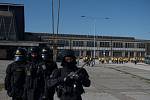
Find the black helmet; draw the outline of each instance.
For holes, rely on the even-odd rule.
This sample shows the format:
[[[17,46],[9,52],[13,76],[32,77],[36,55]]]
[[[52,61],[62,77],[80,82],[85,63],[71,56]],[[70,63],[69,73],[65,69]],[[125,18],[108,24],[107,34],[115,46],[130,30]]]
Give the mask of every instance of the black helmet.
[[[62,51],[62,58],[67,57],[75,57],[75,54],[73,50],[67,50],[69,49]]]
[[[48,60],[53,59],[53,50],[52,50],[48,48],[43,48],[41,54],[42,59],[47,61]]]
[[[61,55],[62,59],[61,66],[66,66],[67,62],[65,61],[65,57],[72,57],[73,58],[72,62],[67,63],[70,65],[68,67],[72,68],[75,67],[76,63],[77,65],[75,54],[73,50],[71,50],[67,49],[67,50],[62,51]]]
[[[37,47],[33,47],[30,49],[30,53],[39,53],[39,48]]]
[[[29,56],[30,60],[33,59],[38,59],[39,57],[39,48],[37,47],[32,47],[29,52]]]
[[[26,60],[27,50],[24,48],[18,48],[15,53],[15,61],[22,61]]]

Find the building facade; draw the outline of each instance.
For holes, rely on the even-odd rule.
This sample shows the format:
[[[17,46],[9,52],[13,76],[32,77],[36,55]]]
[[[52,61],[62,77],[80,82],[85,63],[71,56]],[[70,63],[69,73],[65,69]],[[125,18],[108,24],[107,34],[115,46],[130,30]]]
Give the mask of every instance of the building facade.
[[[16,4],[4,3],[0,3],[0,40],[16,40],[14,41],[23,40],[24,38],[24,6],[20,4]]]
[[[49,46],[53,48],[54,39],[56,42],[57,40],[57,46],[58,52],[65,49],[72,49],[76,52],[76,56],[81,57],[81,58],[87,56],[94,57],[94,54],[96,58],[102,57],[109,58],[115,58],[113,57],[120,58],[118,57],[125,58],[134,58],[143,59],[146,55],[150,54],[150,41],[148,40],[144,40],[136,39],[133,37],[122,37],[104,36],[95,36],[95,37],[91,35],[77,35],[63,34],[59,34],[56,36],[52,35],[46,36],[42,36],[42,40],[47,41],[52,45]]]

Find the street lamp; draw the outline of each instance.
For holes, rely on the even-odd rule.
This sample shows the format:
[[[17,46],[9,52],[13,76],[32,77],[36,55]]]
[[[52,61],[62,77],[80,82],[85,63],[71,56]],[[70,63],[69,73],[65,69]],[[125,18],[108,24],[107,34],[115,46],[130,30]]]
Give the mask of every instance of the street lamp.
[[[98,16],[98,18],[94,17],[82,16],[80,17],[85,18],[93,20],[93,24],[94,34],[94,49],[93,53],[94,63],[95,65],[96,52],[96,20],[101,19],[107,19],[105,20],[110,19],[112,18],[107,17],[103,18],[99,18]]]

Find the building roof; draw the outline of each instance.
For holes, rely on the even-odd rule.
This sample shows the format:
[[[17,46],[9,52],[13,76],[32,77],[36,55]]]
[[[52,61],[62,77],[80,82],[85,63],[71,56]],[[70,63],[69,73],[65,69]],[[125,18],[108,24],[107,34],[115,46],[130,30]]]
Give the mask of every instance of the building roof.
[[[0,5],[13,6],[23,6],[23,4],[19,4],[11,3],[0,3]]]
[[[94,38],[94,36],[92,35],[86,35],[72,34],[59,34],[45,33],[38,33],[26,32],[28,35],[29,33],[35,35],[36,33],[36,36],[53,36],[57,35],[59,37],[73,37],[84,38],[88,37],[86,38]],[[133,37],[126,37],[112,36],[96,36],[96,38],[103,39],[118,39],[131,40],[135,40],[135,38]]]

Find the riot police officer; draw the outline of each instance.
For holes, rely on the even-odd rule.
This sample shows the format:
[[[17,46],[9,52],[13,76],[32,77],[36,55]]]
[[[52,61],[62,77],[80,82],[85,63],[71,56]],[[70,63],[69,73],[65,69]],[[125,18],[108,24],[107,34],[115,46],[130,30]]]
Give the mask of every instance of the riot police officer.
[[[12,100],[23,100],[22,97],[24,88],[25,78],[25,69],[28,65],[27,61],[26,60],[26,53],[27,55],[26,49],[22,48],[18,48],[15,53],[15,61],[8,65],[7,69],[6,70],[5,85],[5,89],[6,89],[9,96],[12,97]]]
[[[28,52],[28,61],[34,63],[41,63],[38,61],[42,60],[40,58],[40,52],[39,47],[31,47],[29,51]]]
[[[43,93],[42,99],[51,100],[53,100],[54,92],[55,94],[55,89],[53,87],[49,88],[47,86],[47,81],[49,77],[54,70],[58,68],[56,62],[53,61],[53,51],[48,48],[43,48],[41,53],[42,63],[41,62],[42,66],[44,80]]]
[[[54,71],[51,76],[50,80],[49,80],[48,84],[51,88],[51,86],[57,87],[56,90],[57,90],[57,94],[60,99],[61,100],[82,100],[81,95],[81,94],[85,92],[84,91],[83,86],[88,87],[90,86],[90,82],[88,73],[87,72],[84,68],[78,68],[76,65],[76,58],[73,51],[71,50],[64,50],[66,51],[62,52],[62,60],[61,64],[62,68],[59,69]]]
[[[24,96],[24,100],[40,100],[42,93],[42,88],[41,88],[44,84],[43,72],[42,71],[42,66],[40,65],[41,61],[40,62],[41,58],[39,52],[39,48],[37,47],[32,47],[29,52],[30,52],[29,55],[29,60],[28,65],[29,65],[26,69],[26,78],[25,87]]]

